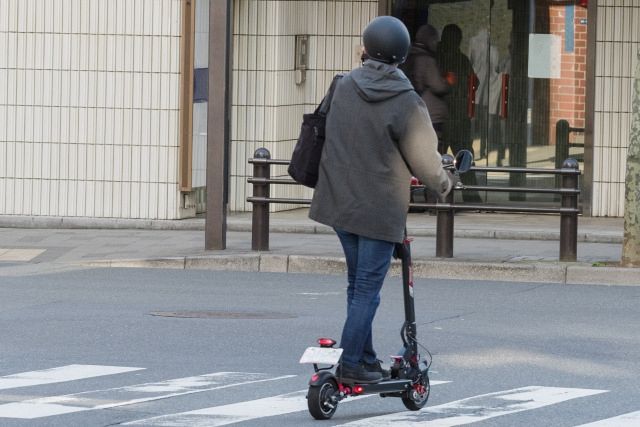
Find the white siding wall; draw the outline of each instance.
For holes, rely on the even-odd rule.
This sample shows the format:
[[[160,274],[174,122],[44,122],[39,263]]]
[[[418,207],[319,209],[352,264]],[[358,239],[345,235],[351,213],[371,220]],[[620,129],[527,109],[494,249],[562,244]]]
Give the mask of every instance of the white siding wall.
[[[596,60],[596,87],[595,102],[593,192],[592,216],[623,216],[627,148],[629,144],[632,109],[632,89],[634,72],[637,61],[636,53],[640,48],[640,0],[598,0]]]
[[[206,163],[207,141],[207,126],[208,104],[207,102],[194,103],[193,112],[193,136],[192,159],[192,187],[206,187]],[[196,0],[195,7],[195,31],[194,68],[208,68],[208,62],[209,13],[209,0]]]
[[[0,214],[166,219],[179,217],[179,194],[177,182],[178,138],[180,15],[180,0],[0,0]]]
[[[232,210],[251,210],[245,201],[252,191],[246,180],[253,172],[247,161],[258,147],[267,147],[274,158],[286,159],[290,158],[299,130],[303,114],[312,111],[323,96],[335,73],[349,70],[358,64],[362,28],[378,13],[378,0],[362,1],[338,0],[316,1],[236,0],[234,4],[232,130],[230,204]],[[299,35],[310,34],[310,62],[305,84],[295,85],[294,60],[295,36]],[[277,197],[310,197],[310,190],[289,186],[281,186],[271,194]],[[279,167],[272,171],[272,176],[286,176],[285,167]],[[274,209],[285,208],[277,205]]]

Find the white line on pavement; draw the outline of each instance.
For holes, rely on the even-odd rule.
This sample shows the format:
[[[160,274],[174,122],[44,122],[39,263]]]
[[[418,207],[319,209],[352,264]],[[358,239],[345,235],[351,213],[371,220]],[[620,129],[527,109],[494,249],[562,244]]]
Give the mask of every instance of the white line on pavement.
[[[26,372],[0,377],[0,390],[23,387],[40,385],[57,383],[85,379],[134,371],[143,369],[145,368],[112,366],[92,365],[81,365],[75,364],[42,370]]]
[[[111,408],[178,396],[255,383],[282,379],[294,377],[296,375],[289,375],[274,377],[266,374],[256,373],[220,372],[197,376],[175,379],[159,382],[116,388],[34,399],[0,405],[0,418],[8,418],[31,419],[91,410]]]
[[[428,407],[417,412],[402,412],[359,420],[341,425],[352,427],[375,427],[392,425],[396,427],[413,426],[438,427],[452,427],[481,421],[496,417],[539,408],[577,398],[607,392],[603,390],[532,386],[475,396],[432,407]]]
[[[144,419],[122,424],[126,425],[169,427],[217,427],[235,423],[307,410],[306,389],[286,394],[221,406],[217,406],[191,411]],[[365,395],[346,399],[339,404],[342,404],[376,395]],[[446,383],[450,381],[431,381],[432,386]]]
[[[221,426],[259,418],[281,415],[307,410],[307,405],[305,397],[307,390],[302,390],[296,392],[260,399],[221,406],[145,419],[123,424],[124,425],[151,426],[166,427],[170,426],[175,427],[196,427],[205,426],[210,427]]]
[[[640,411],[636,411],[611,418],[601,420],[586,424],[581,425],[576,427],[635,427],[640,426]]]

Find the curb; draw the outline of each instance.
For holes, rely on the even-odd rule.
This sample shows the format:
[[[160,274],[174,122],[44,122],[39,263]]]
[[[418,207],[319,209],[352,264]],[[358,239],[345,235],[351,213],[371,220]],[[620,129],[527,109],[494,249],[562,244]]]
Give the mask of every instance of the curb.
[[[68,217],[22,216],[0,215],[0,228],[66,229],[153,230],[188,231],[204,231],[204,219],[167,220],[110,219],[100,218]],[[498,230],[466,229],[454,229],[454,237],[459,238],[559,241],[560,235],[559,231],[519,230]],[[335,233],[331,228],[323,225],[309,224],[300,224],[296,225],[273,223],[269,227],[270,233],[327,234]],[[623,233],[578,233],[577,242],[623,244]],[[435,238],[437,234],[436,228],[408,227],[408,233],[413,236]],[[227,225],[227,230],[231,232],[251,232],[251,222],[230,220]]]
[[[428,279],[444,279],[490,281],[509,281],[537,283],[640,286],[640,269],[616,267],[594,267],[587,264],[552,263],[518,263],[476,262],[460,260],[450,261],[435,260],[413,260],[413,277]],[[323,274],[346,274],[345,258],[291,255],[258,254],[173,257],[168,258],[88,261],[74,264],[91,267],[114,268],[158,268],[227,271]],[[389,274],[398,277],[401,273],[399,261],[394,260]]]

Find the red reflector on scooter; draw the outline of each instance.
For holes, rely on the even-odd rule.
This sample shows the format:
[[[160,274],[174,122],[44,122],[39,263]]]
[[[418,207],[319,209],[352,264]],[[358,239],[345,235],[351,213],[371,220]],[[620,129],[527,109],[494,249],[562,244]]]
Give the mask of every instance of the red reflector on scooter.
[[[354,385],[353,392],[355,394],[360,394],[364,392],[364,387],[360,385],[356,385],[355,387]]]
[[[312,374],[311,380],[312,382],[316,382],[319,378],[319,375],[318,374],[314,374],[313,376]]]
[[[328,338],[319,338],[317,341],[320,346],[323,347],[333,347],[336,343],[336,341],[332,339]]]

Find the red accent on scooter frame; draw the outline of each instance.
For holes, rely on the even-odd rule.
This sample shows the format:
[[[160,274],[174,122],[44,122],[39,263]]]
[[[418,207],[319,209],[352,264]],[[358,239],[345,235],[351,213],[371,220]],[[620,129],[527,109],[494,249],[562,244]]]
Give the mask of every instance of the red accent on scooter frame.
[[[344,393],[344,395],[350,395],[352,392],[351,388],[347,386],[345,386],[341,383],[338,383],[338,388],[341,393]]]

